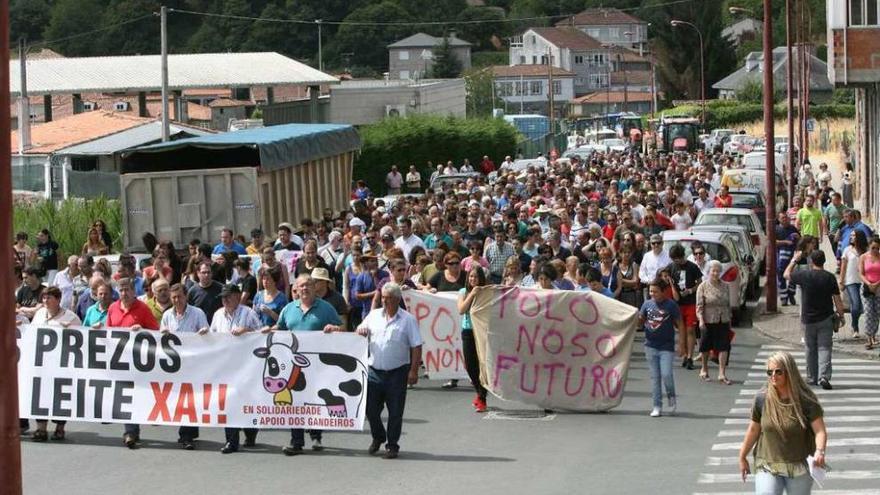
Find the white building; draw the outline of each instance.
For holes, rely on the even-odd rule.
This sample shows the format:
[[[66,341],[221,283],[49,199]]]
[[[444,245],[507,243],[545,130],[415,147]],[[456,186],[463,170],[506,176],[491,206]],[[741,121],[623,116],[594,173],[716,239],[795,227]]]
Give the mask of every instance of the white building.
[[[511,66],[493,66],[496,96],[500,97],[505,103],[505,113],[537,113],[547,115],[549,107],[550,97],[549,90],[551,86],[551,69],[549,65],[524,64]],[[575,74],[570,71],[556,67],[552,67],[552,84],[555,116],[562,116],[568,102],[574,98],[574,82]]]

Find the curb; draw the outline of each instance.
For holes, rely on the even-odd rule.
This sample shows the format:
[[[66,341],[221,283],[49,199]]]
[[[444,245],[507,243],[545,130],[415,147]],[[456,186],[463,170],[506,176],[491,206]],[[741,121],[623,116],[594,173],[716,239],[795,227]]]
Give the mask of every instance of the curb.
[[[849,349],[848,346],[842,346],[838,344],[837,346],[832,346],[833,352],[845,354],[859,358],[876,361],[880,361],[880,355],[876,351],[870,351],[862,349]],[[753,320],[753,328],[760,334],[770,339],[796,347],[803,347],[800,341],[793,341],[777,335],[769,331],[762,328],[764,321],[756,319]]]

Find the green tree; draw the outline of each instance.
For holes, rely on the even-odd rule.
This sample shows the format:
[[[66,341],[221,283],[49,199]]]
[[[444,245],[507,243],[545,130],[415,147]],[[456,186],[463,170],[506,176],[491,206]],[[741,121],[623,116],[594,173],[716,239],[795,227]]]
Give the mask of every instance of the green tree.
[[[250,30],[254,21],[230,18],[213,17],[205,20],[200,27],[189,40],[188,49],[194,52],[208,52],[239,51],[248,39]],[[254,17],[249,2],[245,0],[222,0],[222,5],[219,12],[226,15]]]
[[[455,78],[459,76],[462,68],[461,63],[455,55],[449,42],[449,38],[445,35],[440,44],[436,46],[433,52],[433,63],[431,71],[431,77],[444,79],[449,78]]]
[[[354,65],[365,65],[387,71],[388,59],[387,45],[413,34],[417,31],[414,26],[401,25],[379,26],[348,24],[340,26],[335,38],[332,42],[332,50],[340,56],[347,53],[351,55],[350,59]],[[414,20],[398,3],[389,0],[385,0],[380,3],[364,6],[350,13],[342,20],[356,22],[405,22]]]
[[[484,21],[479,23],[457,25],[457,36],[473,44],[472,51],[489,50],[495,50],[500,41],[514,34],[509,22],[496,22],[505,18],[503,9],[492,7],[478,7],[465,8],[457,17],[457,21]]]
[[[99,0],[57,0],[52,7],[50,18],[43,35],[43,40],[54,40],[86,33],[99,28],[104,8],[103,2]],[[96,37],[86,35],[50,45],[49,48],[67,56],[89,56],[102,54],[100,48],[100,43],[96,43]]]
[[[494,75],[491,68],[474,68],[466,71],[463,75],[466,91],[466,102],[467,116],[471,118],[475,117],[479,118],[491,116],[494,108],[498,108],[503,106],[503,101],[496,97],[495,91],[493,91],[494,79]]]
[[[23,36],[30,43],[38,41],[42,39],[43,29],[50,20],[51,11],[47,0],[12,0],[10,7],[10,37],[13,43]]]
[[[158,53],[161,47],[160,30],[160,21],[158,17],[150,17],[133,23],[119,24],[137,16],[160,11],[161,4],[159,0],[112,0],[101,19],[104,26],[115,26],[95,36],[100,40],[100,53],[111,53],[125,55],[148,53]]]

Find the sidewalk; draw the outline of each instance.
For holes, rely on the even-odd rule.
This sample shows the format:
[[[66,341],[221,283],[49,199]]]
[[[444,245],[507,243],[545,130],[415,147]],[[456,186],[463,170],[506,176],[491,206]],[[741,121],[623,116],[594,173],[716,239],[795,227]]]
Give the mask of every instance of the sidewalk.
[[[761,304],[756,308],[753,321],[753,328],[764,336],[787,343],[799,348],[803,346],[801,342],[802,334],[800,320],[800,306],[778,306],[779,313],[773,314],[766,314],[762,299]],[[866,350],[864,334],[859,340],[854,339],[849,323],[849,316],[847,316],[847,324],[834,336],[833,345],[833,351],[852,355],[861,358],[876,360],[880,360],[880,348],[876,347],[872,350]]]

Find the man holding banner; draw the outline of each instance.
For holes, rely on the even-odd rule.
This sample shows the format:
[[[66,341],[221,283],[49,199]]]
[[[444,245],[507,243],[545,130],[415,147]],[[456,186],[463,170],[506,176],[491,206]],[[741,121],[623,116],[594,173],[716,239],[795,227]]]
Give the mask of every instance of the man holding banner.
[[[129,327],[133,331],[138,331],[142,329],[159,330],[159,325],[150,308],[143,302],[137,299],[134,286],[133,280],[129,278],[120,278],[117,283],[120,299],[109,306],[107,314],[106,327]],[[136,448],[139,441],[140,425],[136,424],[125,424],[123,440],[124,445],[130,449]]]
[[[399,447],[398,443],[402,429],[402,421],[406,398],[407,384],[413,385],[418,382],[418,372],[421,359],[422,341],[418,325],[414,316],[398,306],[402,297],[400,285],[392,282],[385,284],[381,291],[383,307],[372,310],[357,329],[357,334],[369,338],[369,372],[366,413],[373,439],[367,452],[372,456],[386,442],[385,460],[398,458]],[[388,409],[387,431],[381,420],[381,412],[387,405]]]

